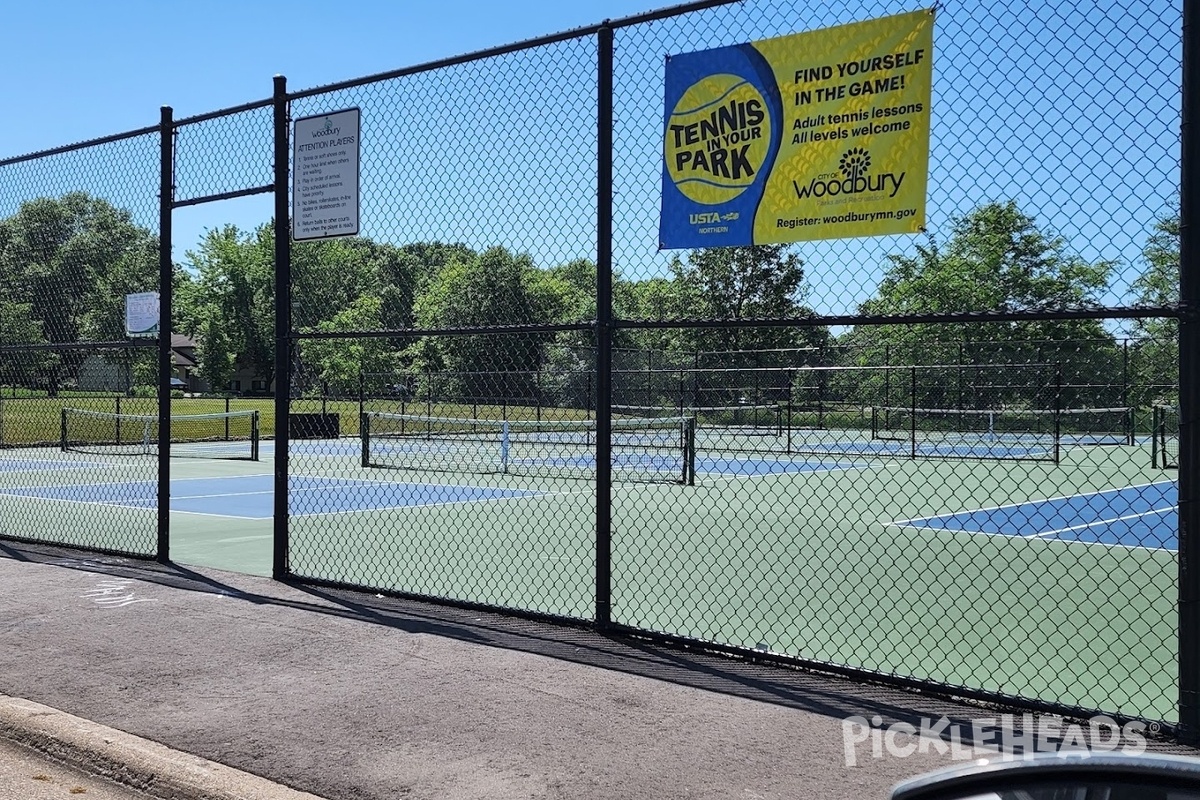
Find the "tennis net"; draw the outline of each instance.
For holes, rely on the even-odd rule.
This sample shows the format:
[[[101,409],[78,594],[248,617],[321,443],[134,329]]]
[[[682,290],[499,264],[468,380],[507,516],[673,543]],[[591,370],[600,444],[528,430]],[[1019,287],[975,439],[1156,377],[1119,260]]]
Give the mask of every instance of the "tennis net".
[[[615,405],[611,407],[615,420],[627,417],[634,419],[693,418],[699,435],[722,432],[747,436],[777,436],[782,433],[783,415],[780,404],[739,404],[719,406],[680,406],[676,407]]]
[[[1180,423],[1179,412],[1177,408],[1165,406],[1154,406],[1152,410],[1153,414],[1152,458],[1154,466],[1163,469],[1178,469],[1179,465],[1180,437]]]
[[[154,455],[158,453],[160,437],[159,420],[156,415],[123,414],[66,407],[61,410],[60,446],[63,451],[111,455]],[[259,412],[255,410],[227,412],[172,416],[169,436],[171,457],[259,460]]]
[[[934,446],[985,451],[992,457],[1037,458],[1052,457],[1057,461],[1057,448],[1062,445],[1130,445],[1134,444],[1133,409],[1128,407],[1052,409],[954,409],[895,407],[873,407],[871,414],[871,436],[876,440],[911,443],[917,450]]]
[[[596,470],[597,430],[595,420],[497,420],[430,416],[366,411],[360,421],[363,467],[576,478],[593,478]],[[612,419],[611,462],[614,478],[628,481],[694,483],[694,422],[688,417]]]

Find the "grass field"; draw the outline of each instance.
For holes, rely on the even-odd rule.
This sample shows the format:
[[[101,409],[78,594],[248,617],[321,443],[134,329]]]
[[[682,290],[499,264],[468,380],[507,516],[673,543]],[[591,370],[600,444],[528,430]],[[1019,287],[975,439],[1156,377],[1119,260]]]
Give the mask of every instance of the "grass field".
[[[105,395],[63,393],[56,397],[0,397],[0,446],[46,445],[60,442],[61,410],[65,408],[136,415],[156,415],[158,407],[156,399]],[[589,412],[575,409],[540,409],[528,406],[504,406],[492,404],[436,403],[403,403],[390,399],[342,400],[300,399],[292,400],[291,413],[326,413],[339,415],[342,435],[358,435],[360,411],[410,412],[437,416],[497,419],[534,419],[544,414],[546,418],[565,419],[586,419]],[[212,414],[233,411],[258,410],[261,433],[262,438],[273,438],[275,433],[275,407],[273,398],[186,397],[172,400],[172,416]]]

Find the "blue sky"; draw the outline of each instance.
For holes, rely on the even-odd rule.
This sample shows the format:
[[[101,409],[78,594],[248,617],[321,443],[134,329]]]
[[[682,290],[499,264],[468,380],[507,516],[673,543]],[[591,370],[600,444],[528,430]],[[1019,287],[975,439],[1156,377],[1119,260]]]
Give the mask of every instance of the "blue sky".
[[[179,118],[270,96],[274,74],[286,74],[292,89],[307,88],[448,57],[636,13],[669,4],[643,0],[538,0],[500,3],[471,0],[441,0],[437,3],[373,0],[342,4],[301,0],[206,0],[202,3],[68,0],[5,4],[4,45],[0,50],[0,68],[8,77],[3,98],[10,121],[21,120],[0,138],[0,156],[10,156],[158,123],[159,106],[171,105]]]
[[[471,0],[446,0],[436,3],[372,0],[349,4],[288,0],[213,0],[198,4],[123,0],[101,3],[78,0],[50,0],[6,5],[4,46],[0,48],[0,70],[19,79],[6,82],[5,107],[10,120],[21,120],[0,136],[0,159],[157,124],[161,105],[171,105],[178,119],[269,97],[274,74],[284,74],[295,91],[463,54],[638,13],[664,5],[650,0],[538,0],[500,3]],[[176,211],[174,222],[177,259],[205,229],[226,219],[251,225],[270,214],[270,196]]]
[[[1140,253],[1156,219],[1169,212],[1178,190],[1179,12],[1177,2],[1150,0],[1075,5],[951,0],[939,11],[934,36],[934,85],[928,207],[929,230],[943,239],[951,220],[986,202],[1011,199],[1083,258],[1117,263],[1110,303],[1122,303],[1143,265]],[[314,2],[94,3],[45,1],[6,8],[6,43],[0,51],[9,124],[0,140],[0,158],[154,124],[161,104],[172,105],[177,119],[266,97],[274,74],[283,73],[297,90],[404,67],[637,13],[656,6],[648,0],[579,0],[575,2],[363,2],[342,6]],[[543,267],[575,257],[594,257],[594,53],[589,41],[580,42],[296,102],[294,117],[359,105],[363,110],[363,233],[387,241],[455,240],[478,246],[500,243],[531,254]],[[664,55],[746,42],[921,8],[925,4],[887,0],[836,0],[799,6],[787,0],[750,0],[616,34],[615,261],[626,278],[661,275],[672,254],[656,248],[661,173],[662,69]],[[268,115],[247,116],[181,133],[177,184],[184,195],[239,189],[269,181]],[[807,266],[810,304],[821,313],[847,313],[873,294],[891,253],[911,253],[920,237],[891,236],[795,245]],[[195,243],[205,228],[230,221],[248,228],[270,217],[270,196],[175,211],[176,258]],[[54,181],[101,169],[54,165]],[[135,160],[152,167],[149,138]],[[0,175],[0,212],[9,213],[3,182]],[[39,187],[43,177],[26,171],[21,179]],[[110,179],[137,183],[132,170]],[[134,214],[153,215],[153,202]]]

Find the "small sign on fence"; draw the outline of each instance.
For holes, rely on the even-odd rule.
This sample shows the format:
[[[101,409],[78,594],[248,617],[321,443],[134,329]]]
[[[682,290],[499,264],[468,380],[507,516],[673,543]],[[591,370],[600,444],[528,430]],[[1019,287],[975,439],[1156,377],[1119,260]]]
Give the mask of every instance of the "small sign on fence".
[[[353,108],[295,120],[293,135],[292,227],[294,240],[311,240],[357,235],[359,231],[359,170],[361,141],[360,130],[360,109]]]
[[[141,293],[127,294],[125,300],[125,332],[127,337],[136,338],[156,338],[159,332],[160,312],[160,297],[158,292],[145,292]]]
[[[925,10],[767,40],[668,57],[666,68],[660,247],[664,249],[752,245],[917,232],[924,227],[929,146],[933,12]]]

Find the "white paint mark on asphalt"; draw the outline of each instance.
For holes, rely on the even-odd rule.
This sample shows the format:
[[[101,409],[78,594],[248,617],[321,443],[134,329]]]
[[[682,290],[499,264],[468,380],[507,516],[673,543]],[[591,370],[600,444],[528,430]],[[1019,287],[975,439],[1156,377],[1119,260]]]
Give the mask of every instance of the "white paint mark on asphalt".
[[[117,608],[143,602],[157,602],[157,599],[137,597],[128,587],[135,581],[107,579],[99,582],[96,587],[80,596],[85,599],[89,599],[95,604],[104,608]]]

